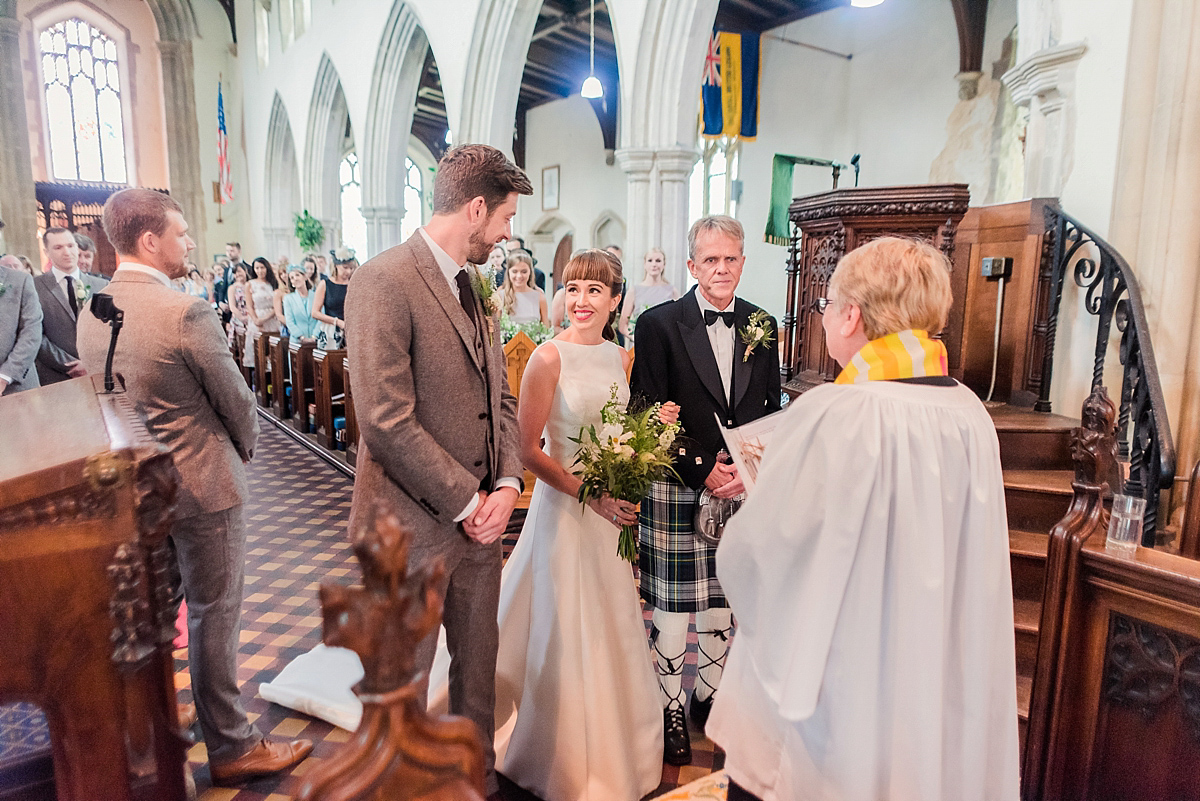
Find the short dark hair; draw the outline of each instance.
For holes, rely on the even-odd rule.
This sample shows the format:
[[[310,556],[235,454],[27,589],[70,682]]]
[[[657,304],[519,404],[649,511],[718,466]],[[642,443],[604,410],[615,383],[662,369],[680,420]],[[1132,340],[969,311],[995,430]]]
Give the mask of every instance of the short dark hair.
[[[65,233],[74,236],[70,230],[66,228],[57,226],[48,227],[43,233],[42,240],[43,245],[48,247],[48,237],[51,235],[56,235]]]
[[[515,241],[519,243],[521,249],[525,249],[525,241],[523,237],[519,236],[512,236],[509,241]]]
[[[96,252],[96,246],[94,240],[85,234],[79,233],[75,233],[74,235],[77,245],[81,251]]]
[[[165,193],[143,188],[129,188],[112,194],[103,207],[102,224],[105,234],[119,255],[131,255],[137,252],[139,238],[148,231],[158,236],[164,235],[168,225],[168,213],[172,211],[182,214],[182,209],[178,202]]]
[[[533,187],[525,172],[508,160],[500,150],[486,145],[470,144],[449,149],[440,161],[434,178],[433,209],[435,214],[456,212],[476,197],[482,197],[490,213],[513,192],[525,195],[533,195]]]

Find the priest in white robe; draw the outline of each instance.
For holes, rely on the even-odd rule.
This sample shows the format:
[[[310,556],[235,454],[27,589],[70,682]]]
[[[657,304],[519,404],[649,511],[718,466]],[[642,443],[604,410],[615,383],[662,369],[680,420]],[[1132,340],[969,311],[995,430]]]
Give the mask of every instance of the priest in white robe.
[[[1005,502],[997,437],[986,409],[970,390],[947,377],[945,348],[929,335],[942,329],[951,303],[947,260],[929,244],[884,237],[853,251],[839,263],[822,306],[829,353],[844,367],[835,384],[814,388],[793,402],[766,453],[754,492],[728,525],[717,554],[717,571],[739,625],[707,731],[726,750],[731,800],[759,798],[765,801],[1015,801],[1018,797],[1018,748],[1013,615]]]

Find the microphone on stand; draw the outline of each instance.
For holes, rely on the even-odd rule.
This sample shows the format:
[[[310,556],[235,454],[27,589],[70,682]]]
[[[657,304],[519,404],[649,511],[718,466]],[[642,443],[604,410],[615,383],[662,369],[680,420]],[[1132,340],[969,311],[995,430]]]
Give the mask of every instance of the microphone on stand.
[[[112,331],[105,367],[104,386],[106,393],[113,393],[115,384],[113,373],[113,360],[119,333],[123,325],[124,311],[116,307],[111,295],[98,293],[92,296],[91,303],[91,313],[101,321],[110,324]]]

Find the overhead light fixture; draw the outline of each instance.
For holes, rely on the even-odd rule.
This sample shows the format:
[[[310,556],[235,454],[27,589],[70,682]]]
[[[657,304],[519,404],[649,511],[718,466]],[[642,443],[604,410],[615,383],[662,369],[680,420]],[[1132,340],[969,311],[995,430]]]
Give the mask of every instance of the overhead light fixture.
[[[603,97],[603,88],[601,83],[597,77],[590,75],[583,83],[581,90],[581,96],[590,99],[596,99]]]
[[[851,6],[859,8],[870,8],[881,4],[885,0],[851,0]]]
[[[595,0],[591,0],[590,11],[590,60],[589,77],[583,82],[580,93],[582,97],[589,99],[596,99],[603,97],[603,86],[594,73],[595,27],[594,13],[595,9]]]

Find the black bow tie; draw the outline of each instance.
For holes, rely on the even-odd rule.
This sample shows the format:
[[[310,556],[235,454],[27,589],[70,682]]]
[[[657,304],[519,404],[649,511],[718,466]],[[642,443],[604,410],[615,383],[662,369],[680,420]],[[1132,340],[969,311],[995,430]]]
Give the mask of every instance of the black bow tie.
[[[704,318],[707,326],[712,326],[719,320],[723,321],[726,326],[730,327],[734,327],[735,313],[731,311],[720,312],[712,310],[704,310]]]

